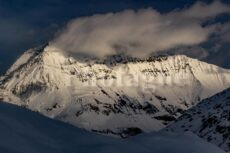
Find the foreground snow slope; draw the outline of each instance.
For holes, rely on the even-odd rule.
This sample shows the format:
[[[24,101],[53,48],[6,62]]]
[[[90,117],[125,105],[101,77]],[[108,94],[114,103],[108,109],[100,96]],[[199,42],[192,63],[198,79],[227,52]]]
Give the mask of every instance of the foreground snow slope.
[[[0,102],[0,133],[1,137],[0,142],[0,152],[9,153],[96,153],[126,153],[130,152],[135,153],[202,153],[224,153],[220,149],[212,145],[189,133],[185,134],[162,133],[156,134],[142,135],[128,139],[117,139],[103,136],[92,133],[86,131],[61,122],[49,119],[34,112],[12,105]]]
[[[188,111],[174,123],[167,128],[168,131],[177,131],[175,132],[191,131],[208,141],[218,146],[227,151],[230,151],[230,89],[228,89],[210,98],[206,99],[196,106]]]
[[[17,105],[26,107],[39,112],[49,117],[67,122],[79,127],[101,133],[115,135],[125,137],[143,132],[157,131],[163,128],[169,123],[179,117],[186,110],[197,104],[201,100],[211,96],[229,87],[230,87],[230,71],[222,68],[180,55],[176,56],[160,57],[156,57],[143,60],[126,57],[121,55],[113,56],[103,61],[84,61],[65,56],[55,48],[45,47],[46,48],[32,49],[23,54],[0,80],[0,96],[2,100],[9,102],[14,101]],[[96,86],[87,86],[93,82],[97,82]],[[131,81],[133,85],[129,86]],[[134,79],[138,76],[138,80]],[[106,85],[102,84],[106,81]],[[112,85],[108,85],[111,81]]]

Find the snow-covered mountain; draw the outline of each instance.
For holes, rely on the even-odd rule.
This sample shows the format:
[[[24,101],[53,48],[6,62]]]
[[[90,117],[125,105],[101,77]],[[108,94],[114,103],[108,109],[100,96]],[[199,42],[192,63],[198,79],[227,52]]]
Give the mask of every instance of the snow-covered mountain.
[[[0,84],[0,96],[2,100],[22,106],[38,112],[52,118],[67,122],[73,125],[96,132],[124,137],[137,134],[143,132],[158,131],[180,116],[186,110],[197,104],[200,100],[204,99],[224,90],[230,86],[230,71],[222,68],[180,55],[170,56],[154,57],[142,60],[128,57],[122,55],[112,56],[104,60],[93,60],[89,61],[72,58],[65,55],[57,49],[47,46],[43,48],[32,49],[26,52],[18,59],[1,79]]]
[[[174,123],[168,127],[167,127],[166,131],[175,131],[179,132],[186,131],[191,131],[198,135],[199,136],[205,139],[209,142],[215,144],[220,147],[226,151],[230,151],[230,89],[228,89],[210,98],[203,100],[203,101],[193,108],[189,110],[183,115]]]
[[[0,142],[0,152],[3,153],[96,153],[125,153],[129,152],[136,153],[173,153],[171,152],[180,153],[225,153],[221,149],[213,145],[202,140],[196,136],[190,133],[181,134],[171,133],[153,133],[146,135],[142,135],[129,139],[118,139],[95,134],[86,131],[61,122],[49,119],[34,112],[12,105],[0,102],[0,133],[1,137]]]

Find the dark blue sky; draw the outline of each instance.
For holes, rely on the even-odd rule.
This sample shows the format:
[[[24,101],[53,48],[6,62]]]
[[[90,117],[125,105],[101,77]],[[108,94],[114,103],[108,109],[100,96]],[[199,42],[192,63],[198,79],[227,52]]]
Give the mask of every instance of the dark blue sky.
[[[0,73],[4,72],[11,63],[24,51],[29,48],[35,47],[44,43],[45,43],[53,37],[57,30],[64,26],[69,20],[81,16],[85,16],[92,15],[96,13],[115,12],[127,9],[135,9],[146,8],[151,7],[161,12],[167,12],[176,9],[187,7],[197,1],[194,0],[0,0],[0,68]],[[229,4],[229,0],[222,1]],[[213,2],[210,0],[206,0],[206,2]]]

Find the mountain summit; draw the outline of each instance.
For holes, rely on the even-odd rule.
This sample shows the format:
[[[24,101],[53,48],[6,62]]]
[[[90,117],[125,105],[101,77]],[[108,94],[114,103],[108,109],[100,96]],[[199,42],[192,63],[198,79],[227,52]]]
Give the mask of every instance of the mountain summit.
[[[63,121],[85,129],[100,133],[125,137],[137,134],[143,132],[157,131],[163,128],[182,115],[185,111],[194,106],[200,101],[222,91],[230,86],[230,70],[228,70],[187,57],[183,55],[156,57],[143,60],[128,58],[121,56],[115,56],[103,61],[93,61],[89,62],[82,60],[82,61],[65,55],[56,48],[47,47],[36,49],[31,49],[26,52],[18,59],[1,79],[0,84],[1,89],[0,96],[2,100],[19,105],[38,112],[48,117]]]

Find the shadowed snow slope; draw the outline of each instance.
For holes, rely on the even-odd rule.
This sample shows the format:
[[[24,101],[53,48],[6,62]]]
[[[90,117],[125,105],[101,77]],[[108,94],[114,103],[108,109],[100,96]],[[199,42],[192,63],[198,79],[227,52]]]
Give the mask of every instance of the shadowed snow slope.
[[[191,131],[208,141],[219,146],[223,149],[227,151],[230,151],[230,89],[228,89],[210,98],[204,100],[196,106],[193,108],[189,110],[183,115],[174,123],[167,128],[166,130],[174,131],[179,132],[187,131]]]
[[[50,119],[20,107],[0,102],[0,133],[1,137],[0,142],[0,152],[9,153],[96,153],[126,153],[130,152],[135,153],[192,153],[224,153],[220,149],[204,141],[190,133],[182,134],[165,133],[142,135],[128,139],[117,139],[103,136],[92,133],[86,131],[61,122]]]

